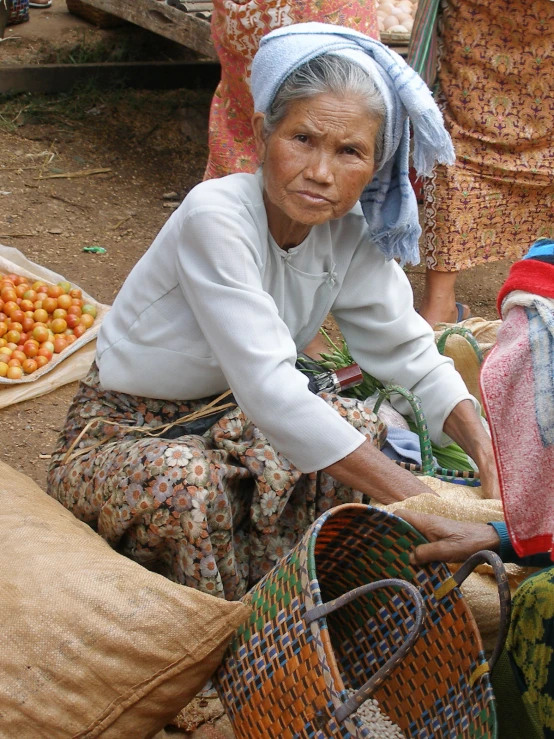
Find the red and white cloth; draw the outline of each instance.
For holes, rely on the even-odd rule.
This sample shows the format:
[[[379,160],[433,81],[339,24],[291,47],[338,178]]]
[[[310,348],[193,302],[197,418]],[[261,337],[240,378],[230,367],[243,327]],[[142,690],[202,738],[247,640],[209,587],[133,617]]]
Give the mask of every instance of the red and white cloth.
[[[527,258],[513,265],[507,280],[500,292],[497,305],[504,321],[498,332],[496,344],[483,365],[480,381],[483,400],[490,424],[508,530],[513,546],[519,557],[548,551],[554,559],[554,265]]]

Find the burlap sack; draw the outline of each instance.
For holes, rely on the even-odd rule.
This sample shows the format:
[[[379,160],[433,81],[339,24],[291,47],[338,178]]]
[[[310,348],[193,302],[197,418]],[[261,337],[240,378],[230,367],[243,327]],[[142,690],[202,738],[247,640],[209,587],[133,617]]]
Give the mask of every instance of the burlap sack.
[[[479,488],[445,482],[435,478],[422,476],[418,478],[441,496],[423,494],[388,506],[379,506],[392,512],[400,508],[441,516],[454,520],[481,523],[505,520],[501,501],[483,498]],[[491,568],[487,565],[482,565],[464,582],[461,588],[479,628],[485,650],[488,654],[493,651],[498,631],[500,613],[498,592]],[[534,568],[525,568],[512,564],[506,565],[510,587],[513,593],[525,578],[534,571]],[[455,572],[459,566],[453,563],[448,566]]]
[[[251,610],[243,603],[232,603],[177,585],[114,552],[103,539],[42,491],[30,479],[0,462],[0,738],[5,739],[94,739],[143,739],[154,736],[203,686],[218,665],[233,631],[247,618]]]

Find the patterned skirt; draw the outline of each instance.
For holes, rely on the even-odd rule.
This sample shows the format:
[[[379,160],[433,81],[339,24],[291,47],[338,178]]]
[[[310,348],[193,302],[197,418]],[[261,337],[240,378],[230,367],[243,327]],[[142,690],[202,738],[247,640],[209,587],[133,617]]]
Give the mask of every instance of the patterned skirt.
[[[99,382],[98,371],[94,363],[70,406],[66,423],[54,454],[48,476],[48,493],[97,531],[119,552],[179,583],[232,601],[240,598],[292,548],[315,519],[331,507],[348,502],[362,502],[362,494],[340,484],[323,471],[304,475],[277,451],[238,408],[231,409],[202,436],[184,435],[174,439],[155,438],[130,430],[129,426],[147,429],[173,422],[202,407],[213,398],[173,402],[104,391]],[[375,415],[367,413],[360,402],[330,394],[321,396],[379,449],[386,439],[386,427]]]
[[[277,28],[299,22],[316,21],[346,26],[378,39],[378,30],[375,0],[267,0],[214,0],[214,10],[211,23],[213,41],[221,63],[221,80],[214,95],[211,107],[209,131],[209,159],[204,179],[224,176],[236,172],[255,172],[259,164],[256,153],[251,124],[253,105],[249,84],[251,63],[262,37]]]
[[[554,566],[541,571],[530,577],[520,586],[514,598],[510,631],[508,637],[507,646],[524,702],[530,705],[534,711],[543,730],[545,739],[554,739]]]
[[[544,0],[442,0],[439,39],[438,101],[455,146],[457,159],[453,167],[437,166],[432,177],[424,181],[425,238],[424,247],[427,268],[450,272],[505,258],[520,259],[537,237],[554,237],[554,2]]]

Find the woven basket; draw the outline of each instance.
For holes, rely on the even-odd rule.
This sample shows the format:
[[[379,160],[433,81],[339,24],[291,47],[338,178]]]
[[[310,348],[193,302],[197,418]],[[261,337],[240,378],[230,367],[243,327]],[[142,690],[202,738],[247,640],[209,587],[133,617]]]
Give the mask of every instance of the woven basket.
[[[13,25],[25,22],[29,20],[29,0],[0,0],[0,4],[4,4],[5,8],[7,5],[8,12],[7,25]]]
[[[511,599],[502,562],[491,551],[474,555],[453,577],[445,564],[435,563],[420,569],[409,564],[408,551],[425,540],[409,525],[393,515],[368,506],[351,504],[330,509],[308,530],[298,545],[249,593],[254,615],[237,632],[213,681],[239,739],[327,739],[379,739],[353,711],[372,694],[378,701],[382,710],[411,739],[494,739],[497,733],[494,701],[488,673],[503,648]],[[487,664],[475,623],[457,585],[483,560],[494,565],[501,593],[502,623],[498,644]],[[381,588],[383,578],[401,578],[407,588],[389,587],[377,592],[368,592],[370,585]],[[418,638],[418,604],[410,586],[415,586],[424,600],[424,617]],[[349,699],[346,689],[354,689],[358,693]]]
[[[427,423],[419,398],[402,386],[396,385],[387,385],[380,392],[372,411],[377,414],[384,399],[389,399],[393,395],[401,395],[410,403],[413,413],[416,426],[416,431],[419,437],[422,460],[422,465],[393,460],[396,464],[416,474],[435,477],[446,481],[473,486],[480,486],[481,484],[479,472],[474,470],[454,470],[440,467],[435,465]]]
[[[90,22],[100,28],[112,28],[122,25],[125,21],[114,15],[98,9],[89,5],[81,0],[66,0],[67,7],[70,12]]]

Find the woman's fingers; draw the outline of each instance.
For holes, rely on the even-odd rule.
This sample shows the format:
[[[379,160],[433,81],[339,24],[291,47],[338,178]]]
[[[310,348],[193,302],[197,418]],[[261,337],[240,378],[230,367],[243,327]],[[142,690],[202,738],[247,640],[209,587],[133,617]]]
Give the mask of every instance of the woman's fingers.
[[[433,561],[462,562],[476,552],[485,549],[498,550],[500,541],[495,529],[487,524],[454,521],[447,518],[400,509],[394,513],[408,522],[428,539],[429,543],[417,546],[410,555],[411,564],[425,564]]]

